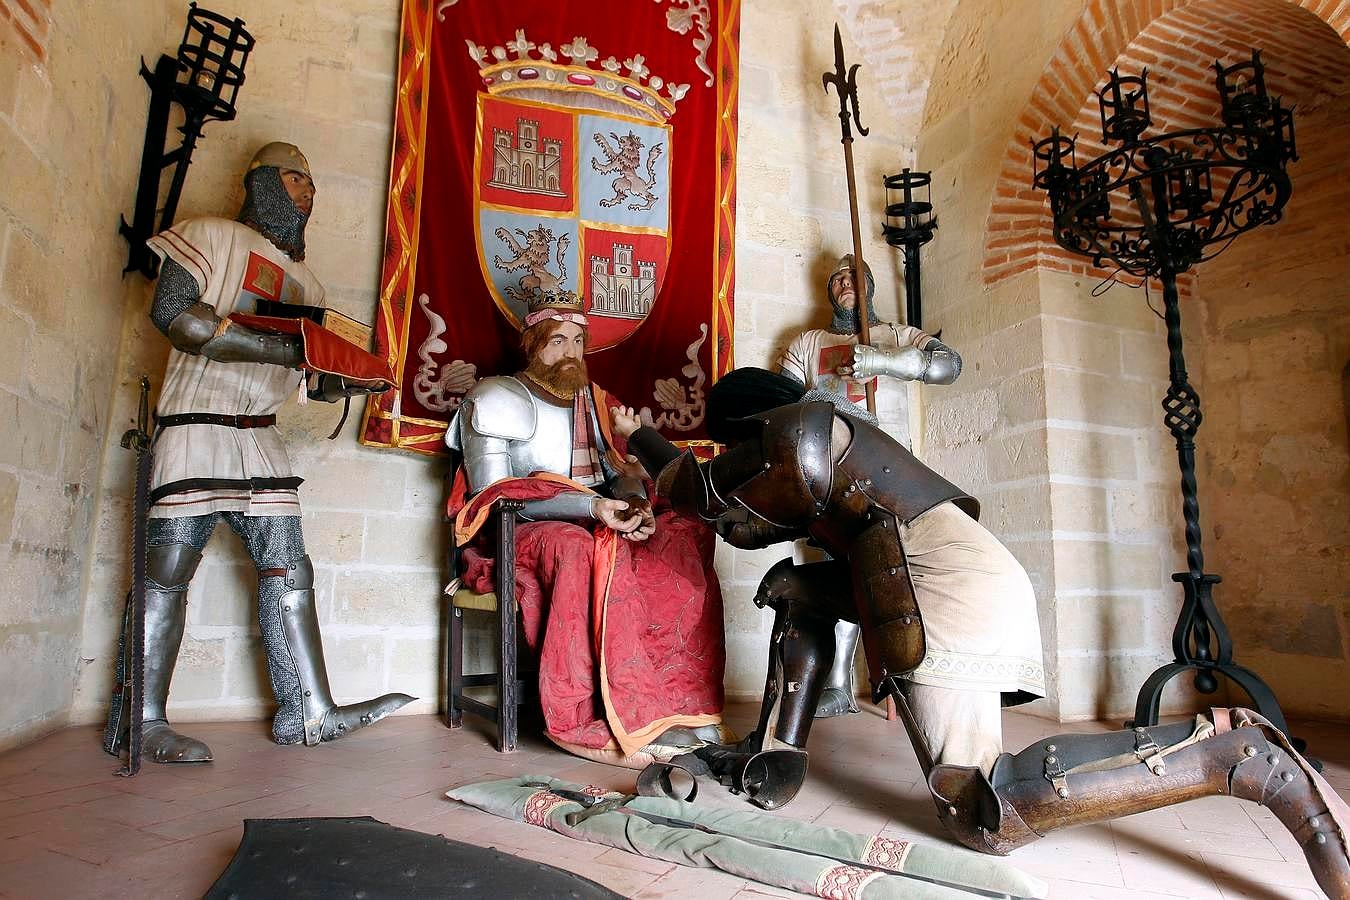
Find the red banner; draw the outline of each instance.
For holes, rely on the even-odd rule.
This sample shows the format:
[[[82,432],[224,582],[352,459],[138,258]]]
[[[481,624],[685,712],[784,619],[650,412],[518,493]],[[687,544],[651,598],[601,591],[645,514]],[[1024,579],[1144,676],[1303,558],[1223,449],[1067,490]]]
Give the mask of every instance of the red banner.
[[[732,366],[737,68],[739,0],[652,0],[614,5],[454,0],[404,0],[397,97],[376,352],[387,359],[399,382],[394,390],[368,401],[361,442],[439,454],[448,421],[476,378],[519,370],[519,328],[529,298],[544,294],[577,295],[591,321],[590,377],[629,405],[645,409],[669,439],[702,443],[706,389]]]

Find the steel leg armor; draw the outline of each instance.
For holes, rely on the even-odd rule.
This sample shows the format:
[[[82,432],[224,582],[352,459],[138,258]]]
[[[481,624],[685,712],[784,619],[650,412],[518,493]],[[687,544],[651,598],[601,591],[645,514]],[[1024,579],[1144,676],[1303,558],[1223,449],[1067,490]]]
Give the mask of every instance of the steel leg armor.
[[[1195,721],[1103,734],[1063,735],[1047,738],[1015,755],[1001,755],[988,778],[977,768],[947,765],[935,765],[927,778],[942,821],[963,844],[978,851],[1003,855],[1057,828],[1107,820],[1200,797],[1228,794],[1268,807],[1298,841],[1320,886],[1331,898],[1350,898],[1350,860],[1347,855],[1350,809],[1293,748],[1286,737],[1260,715],[1240,708],[1196,717]]]
[[[824,691],[814,713],[816,718],[828,718],[860,711],[856,701],[855,657],[861,628],[857,623],[841,620],[836,623],[834,631],[835,648],[833,663],[827,676]]]
[[[259,597],[260,626],[267,655],[269,674],[280,707],[274,718],[273,737],[280,744],[304,743],[310,746],[337,739],[376,722],[415,699],[403,693],[392,693],[359,703],[338,707],[332,696],[326,669],[315,604],[312,563],[306,555],[299,563],[289,566],[284,577],[260,578]]]
[[[172,677],[185,628],[187,589],[201,558],[201,553],[187,543],[172,543],[149,547],[147,553],[146,578],[146,621],[142,756],[159,763],[183,763],[210,762],[213,757],[210,748],[199,740],[179,734],[167,723],[166,706]],[[130,608],[129,604],[117,667],[118,686],[114,693],[103,749],[114,755],[119,754],[129,719],[126,708],[130,694],[122,687],[128,682],[127,659]]]
[[[736,745],[710,745],[694,752],[718,779],[763,808],[775,809],[792,800],[804,781],[807,768],[806,743],[835,652],[835,626],[841,614],[852,615],[847,565],[835,560],[795,566],[789,558],[774,565],[764,576],[754,600],[758,607],[771,606],[776,614],[770,642],[768,671],[758,724],[754,732]]]

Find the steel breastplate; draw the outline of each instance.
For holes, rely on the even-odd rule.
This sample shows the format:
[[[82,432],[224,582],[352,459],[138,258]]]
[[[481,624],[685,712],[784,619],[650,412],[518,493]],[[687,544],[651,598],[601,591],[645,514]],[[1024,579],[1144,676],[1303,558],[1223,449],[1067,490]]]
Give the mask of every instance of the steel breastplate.
[[[573,433],[573,406],[557,406],[531,394],[530,401],[535,408],[536,424],[533,434],[530,438],[511,442],[512,475],[523,477],[542,470],[569,478],[571,472]]]

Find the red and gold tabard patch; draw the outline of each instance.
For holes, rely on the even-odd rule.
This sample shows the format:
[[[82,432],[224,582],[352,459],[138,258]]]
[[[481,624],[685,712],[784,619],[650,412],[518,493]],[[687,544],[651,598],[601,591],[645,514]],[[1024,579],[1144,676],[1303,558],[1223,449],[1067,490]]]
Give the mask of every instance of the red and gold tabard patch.
[[[285,272],[281,266],[256,253],[249,252],[246,270],[242,288],[247,293],[273,301],[280,301],[285,280]]]
[[[867,382],[838,375],[838,369],[842,366],[851,366],[854,348],[852,343],[821,348],[817,368],[817,375],[822,376],[818,380],[821,385],[835,391],[846,395],[850,401],[858,404],[865,403]]]

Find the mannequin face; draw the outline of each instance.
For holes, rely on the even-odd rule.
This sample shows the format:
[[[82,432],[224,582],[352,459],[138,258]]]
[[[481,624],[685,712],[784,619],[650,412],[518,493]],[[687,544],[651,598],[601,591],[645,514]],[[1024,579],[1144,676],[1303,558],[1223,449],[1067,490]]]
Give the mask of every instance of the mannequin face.
[[[833,275],[829,283],[830,296],[839,307],[846,310],[853,310],[856,306],[856,294],[853,283],[852,271],[848,268]]]
[[[312,212],[313,200],[315,192],[315,187],[309,176],[296,170],[282,169],[280,175],[282,183],[292,202],[301,213],[307,216]]]
[[[581,326],[571,322],[562,322],[537,353],[536,359],[545,366],[553,366],[564,360],[581,361],[585,351],[585,340],[584,331]]]

